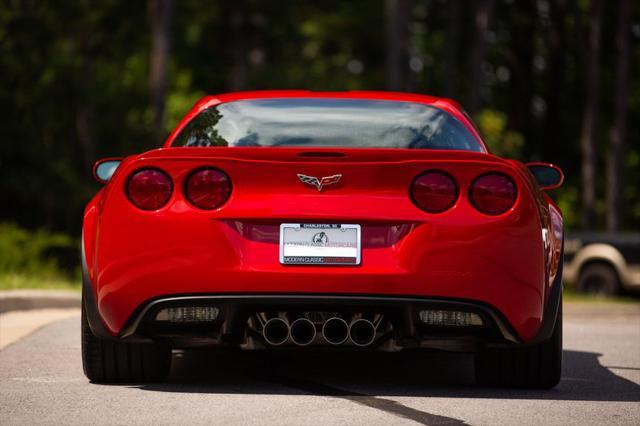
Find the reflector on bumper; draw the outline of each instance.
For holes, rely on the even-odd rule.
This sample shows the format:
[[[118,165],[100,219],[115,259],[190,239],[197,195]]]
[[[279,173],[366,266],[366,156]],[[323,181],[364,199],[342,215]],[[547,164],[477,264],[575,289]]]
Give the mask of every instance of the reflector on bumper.
[[[219,309],[215,307],[172,307],[160,310],[156,316],[156,321],[163,321],[184,323],[185,322],[208,322],[216,320],[219,314]]]
[[[480,326],[484,325],[482,318],[477,314],[469,312],[437,310],[423,310],[419,312],[420,319],[425,325],[436,326],[452,326],[454,327],[459,326],[463,327],[470,326]]]

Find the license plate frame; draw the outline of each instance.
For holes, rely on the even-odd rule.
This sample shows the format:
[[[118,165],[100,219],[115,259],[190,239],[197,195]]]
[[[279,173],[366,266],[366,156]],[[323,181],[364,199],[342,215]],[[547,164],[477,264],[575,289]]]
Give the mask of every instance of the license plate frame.
[[[282,265],[314,265],[319,266],[332,265],[355,266],[360,265],[362,248],[361,243],[361,225],[355,224],[297,223],[282,223],[280,227],[279,244],[279,260]],[[320,233],[325,233],[324,241]],[[292,236],[301,232],[296,238]]]

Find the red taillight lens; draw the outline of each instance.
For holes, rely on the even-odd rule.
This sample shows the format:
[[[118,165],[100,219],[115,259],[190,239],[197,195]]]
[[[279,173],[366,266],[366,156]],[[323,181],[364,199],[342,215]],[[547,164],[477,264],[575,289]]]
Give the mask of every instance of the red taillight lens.
[[[419,208],[430,213],[439,213],[447,210],[454,205],[458,197],[458,188],[456,182],[448,174],[438,171],[429,171],[419,176],[414,180],[411,191],[411,195],[414,202]]]
[[[515,203],[517,193],[515,184],[510,178],[502,174],[495,173],[491,173],[480,176],[472,183],[469,193],[469,198],[474,207],[483,213],[490,215],[499,215],[509,210]]]
[[[231,191],[231,185],[229,177],[223,172],[217,169],[211,168],[196,170],[187,180],[185,187],[185,194],[187,199],[194,205],[199,208],[207,210],[216,209],[226,202],[230,195]]]
[[[166,204],[169,200],[172,194],[173,187],[171,178],[165,173],[157,169],[143,169],[136,172],[129,177],[126,188],[127,195],[134,205],[143,210],[157,210]]]

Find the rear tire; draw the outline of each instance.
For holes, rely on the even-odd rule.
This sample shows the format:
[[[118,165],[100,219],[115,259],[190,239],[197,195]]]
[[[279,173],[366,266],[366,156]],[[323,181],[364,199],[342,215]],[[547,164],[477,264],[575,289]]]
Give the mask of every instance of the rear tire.
[[[562,300],[561,300],[552,336],[547,340],[540,343],[514,348],[486,348],[476,355],[475,367],[476,371],[476,380],[478,384],[483,386],[525,388],[547,389],[555,387],[559,382],[561,377],[562,357]]]
[[[99,338],[92,333],[88,323],[83,299],[81,317],[81,345],[83,369],[86,377],[93,383],[157,382],[165,380],[170,370],[171,358],[171,349],[166,345],[154,343],[127,343]]]
[[[604,263],[590,263],[583,267],[579,275],[577,286],[578,290],[583,293],[606,296],[619,294],[620,290],[620,286],[617,274],[613,267],[611,265]]]

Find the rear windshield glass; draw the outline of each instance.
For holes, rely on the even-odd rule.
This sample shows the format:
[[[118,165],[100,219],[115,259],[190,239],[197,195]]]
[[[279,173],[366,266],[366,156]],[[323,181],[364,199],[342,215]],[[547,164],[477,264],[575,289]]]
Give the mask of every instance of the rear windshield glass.
[[[371,100],[315,99],[275,99],[242,100],[225,103],[206,109],[190,121],[175,139],[171,146],[204,147],[216,146],[275,147],[413,148],[418,149],[451,149],[483,152],[483,148],[470,132],[458,121],[445,111],[421,103]]]

